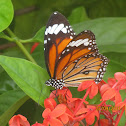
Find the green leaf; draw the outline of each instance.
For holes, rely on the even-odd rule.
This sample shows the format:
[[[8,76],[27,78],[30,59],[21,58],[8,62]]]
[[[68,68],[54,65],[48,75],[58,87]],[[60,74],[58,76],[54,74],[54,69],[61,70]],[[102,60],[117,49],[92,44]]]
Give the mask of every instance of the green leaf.
[[[28,95],[27,97],[26,94],[20,90],[14,90],[12,91],[7,91],[7,92],[2,94],[1,96],[0,94],[0,124],[1,126],[5,126],[13,115],[19,108],[22,104],[25,104],[23,103],[29,99]]]
[[[0,94],[1,94],[7,91],[12,90],[16,90],[20,88],[15,84],[15,83],[8,75],[6,72],[5,70],[4,72],[4,68],[3,70],[0,74]]]
[[[101,53],[108,52],[126,52],[126,28],[123,26],[126,26],[126,18],[100,18],[98,19],[90,20],[74,25],[73,26],[74,30],[78,33],[79,33],[84,30],[90,30],[95,34],[96,38],[96,42],[98,46]]]
[[[8,57],[4,56],[0,56],[0,64],[5,70],[9,75],[17,84],[23,91],[35,101],[37,102],[39,101],[42,106],[43,104],[44,100],[48,95],[49,97],[49,86],[48,88],[45,84],[45,81],[49,79],[48,73],[43,69],[37,65],[34,64],[26,60],[22,59]],[[43,97],[41,96],[40,98],[40,95],[43,95]]]
[[[46,69],[45,61],[44,52],[43,47],[44,49],[44,44],[42,43],[40,43],[36,48],[32,54],[33,57],[39,66],[41,66],[41,67]]]
[[[107,81],[108,78],[113,77],[114,77],[114,73],[119,72],[124,72],[126,69],[126,64],[125,66],[126,61],[126,57],[125,59],[126,53],[121,53],[111,52],[109,53],[104,53],[104,55],[108,57],[109,61],[109,64],[108,64],[106,72],[103,79],[105,79]]]
[[[73,29],[77,32],[75,33],[79,33],[84,30],[90,30],[95,33],[96,38],[96,42],[98,46],[101,53],[110,52],[114,51],[115,52],[126,52],[126,41],[125,43],[126,37],[126,30],[124,26],[126,25],[126,18],[100,18],[98,19],[97,19],[85,21],[84,22],[73,25]],[[44,31],[45,27],[44,27],[40,29],[32,39],[32,42],[43,42],[44,35]]]
[[[104,55],[106,55],[111,63],[111,61],[114,62],[115,64],[119,64],[117,65],[124,67],[126,71],[126,53],[119,53],[115,52],[111,52],[109,53],[104,53]]]
[[[44,42],[44,37],[45,27],[42,27],[35,35],[33,38],[24,40],[20,40],[20,42],[24,43],[35,42]]]
[[[124,72],[125,71],[125,67],[122,66],[116,63],[117,62],[110,61],[108,66],[107,67],[106,73],[105,74],[103,78],[106,82],[108,79],[108,78],[113,77],[114,77],[114,73],[119,72]]]
[[[88,20],[89,20],[88,15],[87,17],[86,11],[84,7],[79,7],[75,9],[74,9],[71,14],[68,18],[69,21],[71,25],[74,24]]]
[[[108,1],[104,0],[83,0],[83,2],[82,6],[83,4],[88,11],[88,14],[90,18],[106,17],[125,17],[126,15],[125,10],[126,12],[125,4],[125,0],[113,0],[115,1],[111,0],[106,0]]]
[[[14,13],[13,6],[11,0],[0,0],[0,32],[7,28],[10,24],[13,18]]]
[[[44,37],[45,27],[42,27],[36,34],[32,39],[35,41],[33,42],[44,42]]]
[[[32,126],[32,124],[34,124],[36,122],[42,123],[43,122],[42,113],[44,110],[44,108],[38,104],[35,104],[37,103],[32,100],[32,99],[29,99],[16,111],[15,115],[20,114],[26,117],[29,122],[31,125]]]

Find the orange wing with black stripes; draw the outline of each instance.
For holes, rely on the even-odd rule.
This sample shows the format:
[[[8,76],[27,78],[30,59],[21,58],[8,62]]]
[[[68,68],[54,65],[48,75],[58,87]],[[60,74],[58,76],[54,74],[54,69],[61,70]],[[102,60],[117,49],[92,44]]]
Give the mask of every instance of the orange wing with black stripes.
[[[58,59],[60,56],[62,52],[68,44],[73,38],[75,36],[75,32],[72,29],[72,28],[64,16],[57,12],[54,12],[51,16],[48,22],[45,30],[44,45],[44,50],[46,66],[49,74],[52,77],[50,78],[54,78],[56,69],[56,65],[58,61]]]
[[[77,35],[76,36],[68,22],[64,16],[57,12],[55,12],[51,17],[49,20],[45,33],[45,38],[44,42],[45,48],[45,57],[47,69],[50,75],[51,79],[45,83],[49,86],[52,86],[56,88],[60,88],[60,90],[63,86],[70,87],[77,87],[81,82],[89,80],[94,80],[97,84],[101,81],[106,70],[106,67],[108,63],[108,59],[104,56],[99,53],[95,40],[95,36],[91,31],[87,30],[84,31]]]

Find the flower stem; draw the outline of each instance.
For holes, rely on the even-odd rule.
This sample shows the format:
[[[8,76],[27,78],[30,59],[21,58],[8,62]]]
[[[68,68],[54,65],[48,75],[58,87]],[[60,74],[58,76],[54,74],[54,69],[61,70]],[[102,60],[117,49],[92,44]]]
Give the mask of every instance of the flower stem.
[[[74,115],[75,117],[75,115],[79,109],[82,105],[89,93],[90,89],[91,88],[88,88],[85,95],[84,96],[81,102],[77,108],[74,112],[73,116]]]
[[[115,124],[115,126],[118,126],[118,124],[124,112],[125,108],[126,107],[123,107],[121,112]]]
[[[8,33],[13,39],[17,45],[22,51],[27,58],[29,60],[35,64],[38,64],[36,62],[26,49],[22,43],[21,43],[19,38],[8,28],[6,30]]]

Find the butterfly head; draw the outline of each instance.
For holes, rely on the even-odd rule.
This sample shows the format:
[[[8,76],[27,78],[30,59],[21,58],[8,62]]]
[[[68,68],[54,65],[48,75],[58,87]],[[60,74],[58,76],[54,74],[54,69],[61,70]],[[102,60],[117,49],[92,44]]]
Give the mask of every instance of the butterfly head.
[[[55,88],[56,89],[62,89],[64,86],[64,81],[62,79],[56,80],[58,79],[48,79],[50,80],[46,81],[46,85],[49,86],[51,86]]]

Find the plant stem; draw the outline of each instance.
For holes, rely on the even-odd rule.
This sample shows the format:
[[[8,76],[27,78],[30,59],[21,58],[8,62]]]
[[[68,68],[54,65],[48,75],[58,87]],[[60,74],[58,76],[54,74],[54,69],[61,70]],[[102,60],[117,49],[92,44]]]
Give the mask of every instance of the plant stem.
[[[21,43],[19,38],[8,28],[6,30],[10,36],[14,39],[15,42],[22,51],[27,58],[29,60],[35,64],[38,64],[36,62],[26,49],[22,43]]]
[[[115,124],[115,126],[118,126],[118,124],[125,110],[125,107],[123,107],[121,113],[118,118]]]
[[[77,108],[74,113],[74,117],[75,115],[79,109],[80,109],[82,105],[89,93],[90,89],[88,88],[85,95],[84,96],[81,102]]]

